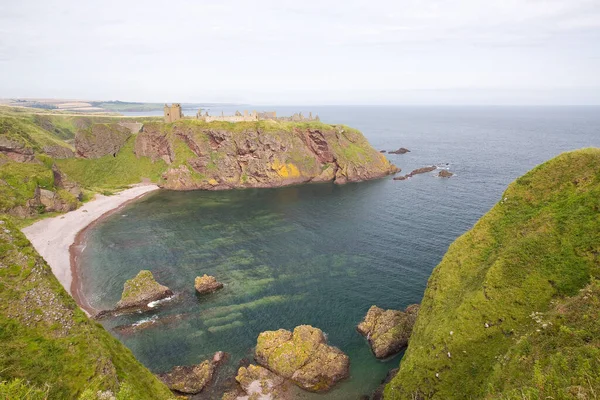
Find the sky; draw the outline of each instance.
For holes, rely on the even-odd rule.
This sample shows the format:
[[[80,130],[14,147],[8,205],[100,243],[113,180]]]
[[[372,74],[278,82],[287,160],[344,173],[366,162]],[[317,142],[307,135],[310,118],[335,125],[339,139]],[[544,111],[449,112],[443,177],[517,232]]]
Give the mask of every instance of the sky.
[[[575,105],[600,104],[600,0],[475,0],[315,1],[311,0],[125,1],[0,0],[0,98],[60,98],[157,102],[224,102],[281,105],[289,104],[458,105]]]

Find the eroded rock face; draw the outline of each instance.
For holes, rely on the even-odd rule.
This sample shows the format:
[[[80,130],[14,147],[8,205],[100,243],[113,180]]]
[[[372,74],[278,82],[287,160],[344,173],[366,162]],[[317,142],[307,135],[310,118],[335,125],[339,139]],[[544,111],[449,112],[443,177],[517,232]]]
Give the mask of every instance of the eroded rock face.
[[[280,376],[289,379],[303,389],[315,392],[324,392],[328,390],[340,380],[348,377],[350,361],[348,357],[336,347],[327,345],[325,337],[321,330],[307,325],[303,325],[295,328],[293,333],[287,330],[269,331],[264,332],[259,335],[255,352],[255,358],[258,363]]]
[[[33,149],[27,147],[23,144],[16,141],[8,138],[3,135],[0,135],[0,153],[8,158],[13,161],[20,162],[32,162],[35,158]]]
[[[116,155],[132,133],[128,128],[116,124],[95,124],[88,128],[78,132],[75,138],[75,145],[77,156],[85,158],[99,158],[106,155]]]
[[[151,272],[147,270],[142,270],[133,278],[125,282],[121,299],[117,304],[116,309],[122,309],[142,307],[146,307],[149,302],[164,299],[174,294],[168,287],[162,285],[155,281]]]
[[[202,294],[211,293],[219,289],[223,288],[223,284],[217,281],[213,276],[209,276],[205,274],[201,277],[195,277],[195,288],[198,293]]]
[[[271,399],[284,400],[291,399],[290,391],[290,385],[289,381],[263,367],[251,364],[247,367],[240,367],[237,374],[236,379],[239,385],[239,389],[234,391],[229,392],[224,395],[222,399]]]
[[[419,307],[418,303],[407,307],[404,312],[397,310],[384,310],[376,306],[372,306],[368,311],[364,319],[357,327],[358,332],[367,338],[373,352],[377,358],[382,359],[389,357],[397,353],[407,346],[410,335],[418,314]]]
[[[187,394],[194,394],[199,393],[209,384],[213,377],[215,371],[216,365],[208,359],[197,365],[187,366],[176,366],[168,372],[158,375],[159,379],[172,390]]]
[[[218,190],[252,187],[256,188],[275,187],[311,182],[323,182],[332,181],[339,184],[379,178],[397,172],[397,168],[388,162],[385,156],[372,148],[360,132],[342,126],[296,127],[263,127],[257,124],[236,125],[236,129],[223,129],[218,125],[189,123],[191,121],[179,121],[165,128],[164,124],[151,123],[144,125],[143,131],[136,138],[135,151],[138,156],[147,156],[156,160],[161,158],[168,162],[174,162],[176,157],[186,157],[185,163],[177,162],[162,175],[164,188],[179,190],[190,190],[195,189]]]
[[[143,156],[148,157],[155,161],[160,159],[164,160],[167,164],[171,164],[175,158],[175,155],[171,144],[166,134],[161,131],[156,125],[143,126],[143,130],[136,137],[134,148],[134,152],[137,157]]]
[[[42,151],[54,159],[63,159],[75,157],[75,153],[70,149],[66,147],[57,145],[50,146],[45,146]]]

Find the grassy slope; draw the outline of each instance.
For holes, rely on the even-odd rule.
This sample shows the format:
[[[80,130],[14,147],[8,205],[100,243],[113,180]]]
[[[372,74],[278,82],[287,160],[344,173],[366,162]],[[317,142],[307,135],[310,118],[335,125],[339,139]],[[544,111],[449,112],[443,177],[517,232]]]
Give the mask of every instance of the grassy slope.
[[[172,398],[170,391],[136,360],[130,351],[114,338],[98,324],[88,319],[58,282],[43,259],[36,253],[27,240],[5,217],[0,219],[0,288],[0,380],[9,382],[24,392],[23,385],[14,385],[16,379],[27,381],[33,386],[47,390],[50,398],[70,399],[94,394],[99,390],[111,390],[115,393],[135,393],[134,397],[121,396],[121,398],[152,399]],[[9,388],[10,384],[0,385],[0,393]]]
[[[598,340],[598,310],[587,303],[598,304],[598,284],[589,282],[600,275],[600,149],[586,149],[564,154],[537,167],[510,185],[499,202],[468,232],[455,241],[430,277],[416,325],[398,375],[386,388],[385,399],[432,398],[572,398],[573,387],[580,387],[591,399],[600,394]],[[586,300],[576,296],[582,289],[591,291]]]

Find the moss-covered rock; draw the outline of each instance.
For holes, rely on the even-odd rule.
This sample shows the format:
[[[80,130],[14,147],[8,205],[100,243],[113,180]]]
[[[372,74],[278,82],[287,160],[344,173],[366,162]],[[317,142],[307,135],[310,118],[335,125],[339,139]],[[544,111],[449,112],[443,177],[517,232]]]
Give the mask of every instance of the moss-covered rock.
[[[404,312],[397,310],[384,310],[376,306],[372,306],[368,311],[363,321],[357,327],[358,332],[367,338],[373,352],[377,358],[383,359],[391,356],[397,353],[407,346],[412,329],[418,314],[419,305],[416,304],[408,306]]]
[[[195,288],[198,293],[201,294],[211,293],[222,288],[223,288],[223,284],[217,281],[215,277],[204,274],[202,277],[195,277]]]
[[[169,372],[158,375],[159,379],[169,387],[169,389],[186,394],[194,394],[199,393],[209,384],[213,377],[215,370],[215,364],[210,360],[206,360],[197,365],[187,366],[174,366]]]
[[[259,335],[255,352],[255,358],[260,364],[279,375],[292,380],[297,385],[306,390],[317,392],[323,392],[329,390],[336,382],[347,377],[349,373],[349,358],[337,348],[327,345],[325,337],[321,330],[307,325],[303,325],[295,328],[293,333],[287,330],[269,331],[264,332]]]
[[[117,304],[116,309],[120,309],[144,307],[150,302],[163,299],[173,295],[173,292],[167,287],[156,282],[151,272],[147,270],[142,270],[133,278],[125,282],[121,299]]]
[[[237,374],[236,379],[240,387],[236,390],[227,392],[223,397],[223,400],[229,399],[233,400],[241,398],[248,399],[271,399],[284,400],[291,399],[290,386],[289,381],[263,367],[251,364],[247,367],[240,367]]]

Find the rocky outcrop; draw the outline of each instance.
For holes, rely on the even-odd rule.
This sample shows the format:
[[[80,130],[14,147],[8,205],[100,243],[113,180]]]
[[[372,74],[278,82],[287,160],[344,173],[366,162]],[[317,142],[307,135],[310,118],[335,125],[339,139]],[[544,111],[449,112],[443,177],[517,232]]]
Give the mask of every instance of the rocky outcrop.
[[[36,198],[39,198],[39,202],[44,206],[46,212],[67,212],[73,210],[77,208],[77,200],[74,198],[69,198],[66,196],[61,196],[59,193],[44,189],[39,188],[36,192]]]
[[[251,364],[247,367],[240,367],[235,378],[239,385],[239,389],[228,392],[223,396],[223,400],[236,400],[240,398],[284,400],[291,399],[290,389],[290,385],[289,381],[263,367]]]
[[[173,292],[167,287],[156,282],[151,272],[147,270],[142,270],[133,278],[125,282],[121,300],[117,303],[116,310],[146,307],[149,302],[160,300],[173,295]]]
[[[75,156],[75,154],[70,148],[58,145],[51,145],[43,147],[43,151],[44,153],[55,159],[62,159],[71,158]]]
[[[161,159],[165,161],[167,164],[171,164],[175,158],[173,148],[167,136],[160,129],[158,125],[147,125],[143,127],[142,132],[136,136],[134,147],[134,152],[137,157],[145,156],[150,158],[154,161]]]
[[[5,135],[0,135],[0,154],[4,155],[9,159],[13,161],[20,162],[32,162],[35,158],[34,154],[34,150],[17,141],[4,136]]]
[[[63,189],[69,193],[73,196],[79,201],[83,201],[83,192],[79,186],[68,178],[66,174],[62,173],[56,165],[52,165],[52,171],[54,180],[54,184],[58,189]]]
[[[424,167],[416,169],[407,174],[403,176],[399,176],[392,178],[395,180],[405,180],[414,176],[414,175],[426,173],[433,171],[437,169],[437,166],[427,166],[429,167]]]
[[[404,154],[410,152],[410,150],[406,148],[402,147],[398,149],[393,151],[390,151],[387,153],[392,154]]]
[[[426,173],[431,172],[437,169],[438,168],[434,165],[435,166],[431,166],[419,168],[412,171],[407,175],[410,177],[414,176],[414,175]]]
[[[198,293],[201,294],[211,293],[219,289],[223,288],[224,285],[216,280],[213,276],[209,276],[205,274],[201,277],[195,277],[195,288]]]
[[[438,177],[447,178],[448,178],[454,175],[453,173],[447,170],[441,170],[438,175]]]
[[[181,393],[190,394],[196,394],[201,392],[211,381],[215,372],[216,364],[209,360],[207,360],[197,365],[185,366],[174,366],[169,372],[158,375],[159,379],[170,389]]]
[[[357,329],[360,334],[366,337],[375,356],[380,359],[384,359],[397,353],[408,345],[408,341],[419,310],[419,305],[415,304],[407,307],[404,312],[396,310],[384,310],[376,306],[372,306],[368,311],[363,321],[358,325]]]
[[[303,325],[295,328],[293,332],[281,329],[277,331],[266,331],[259,335],[255,352],[255,358],[258,363],[280,376],[289,379],[298,386],[306,390],[316,392],[325,392],[332,388],[335,383],[348,376],[350,362],[348,357],[337,348],[327,345],[325,336],[321,330],[307,325]]]
[[[110,155],[116,156],[116,155],[132,133],[128,128],[116,124],[95,124],[84,130],[79,131],[75,138],[75,145],[77,156],[85,158],[99,158],[103,156]]]
[[[302,183],[332,181],[338,184],[380,178],[398,171],[384,156],[372,148],[360,132],[343,126],[286,124],[237,123],[233,129],[222,124],[182,120],[168,126],[158,123],[146,124],[136,138],[135,149],[136,155],[150,157],[154,160],[162,159],[173,165],[162,174],[163,186],[168,189],[181,190],[201,189],[214,190],[254,187],[275,187]]]

